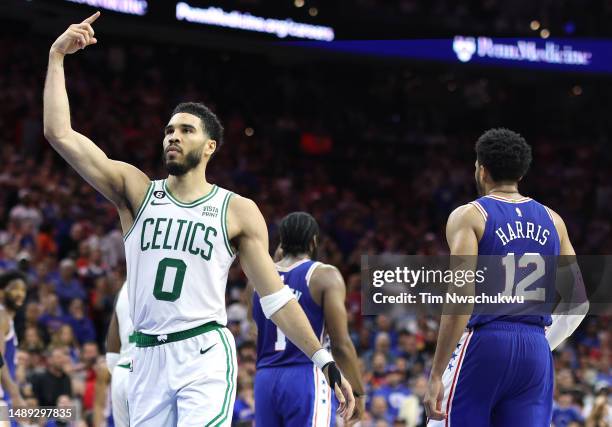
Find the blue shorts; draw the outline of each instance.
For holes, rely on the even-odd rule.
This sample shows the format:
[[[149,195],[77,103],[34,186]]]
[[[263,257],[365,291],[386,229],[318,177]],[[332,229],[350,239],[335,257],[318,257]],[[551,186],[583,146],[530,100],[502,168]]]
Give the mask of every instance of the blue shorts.
[[[554,370],[552,355],[542,326],[508,322],[492,322],[465,333],[457,345],[442,379],[445,389],[442,409],[448,414],[447,421],[428,421],[428,427],[547,427],[551,426]]]
[[[337,406],[337,401],[330,388],[322,372],[313,365],[295,365],[291,366],[263,368],[258,369],[255,376],[254,392],[255,396],[255,425],[266,427],[300,427],[311,426],[322,427],[335,426],[335,414]]]

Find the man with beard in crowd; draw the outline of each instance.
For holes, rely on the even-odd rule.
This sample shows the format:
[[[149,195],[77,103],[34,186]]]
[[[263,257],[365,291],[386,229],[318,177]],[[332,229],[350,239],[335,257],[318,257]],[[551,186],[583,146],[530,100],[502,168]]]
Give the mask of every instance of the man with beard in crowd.
[[[17,337],[15,332],[14,321],[15,313],[23,306],[25,299],[27,290],[25,277],[20,271],[12,270],[3,273],[0,277],[0,350],[5,362],[1,369],[1,374],[0,376],[2,384],[1,396],[7,404],[12,404],[13,407],[24,407],[25,404],[20,394],[18,386],[15,384],[16,364],[15,364],[17,345]]]

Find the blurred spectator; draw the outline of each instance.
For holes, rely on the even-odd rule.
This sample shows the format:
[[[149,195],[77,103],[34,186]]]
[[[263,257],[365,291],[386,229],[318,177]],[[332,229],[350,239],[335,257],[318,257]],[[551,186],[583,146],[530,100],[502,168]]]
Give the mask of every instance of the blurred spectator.
[[[247,374],[238,377],[238,389],[233,411],[233,418],[232,423],[238,426],[251,426],[254,419],[254,398],[253,381],[252,377]]]
[[[51,339],[50,346],[55,347],[64,347],[68,349],[69,354],[72,364],[78,363],[79,359],[79,343],[75,337],[72,326],[68,324],[64,324],[54,333]]]
[[[66,373],[66,369],[69,364],[67,349],[62,347],[52,349],[48,358],[48,367],[41,373],[36,373],[32,376],[31,381],[33,393],[37,400],[40,406],[55,406],[59,396],[64,394],[70,396],[72,395],[71,381],[69,376]]]
[[[605,395],[599,395],[595,400],[592,410],[585,423],[585,427],[609,427],[611,424],[610,410],[610,406],[608,402],[608,397]]]
[[[584,420],[580,413],[579,409],[573,404],[573,398],[572,394],[568,392],[564,392],[558,398],[556,407],[553,409],[552,422],[555,427],[568,427],[571,422],[577,422],[582,423]]]
[[[81,283],[75,276],[75,263],[70,259],[63,259],[60,264],[59,271],[60,277],[55,282],[55,291],[63,308],[66,309],[69,303],[72,299],[77,298],[84,300],[86,299],[86,295]]]
[[[387,409],[390,419],[394,420],[398,417],[399,412],[408,396],[412,394],[410,390],[402,382],[403,377],[402,373],[398,370],[397,366],[392,365],[387,369],[386,383],[373,393],[372,401],[376,397],[381,396],[385,398],[387,405]]]
[[[409,396],[404,400],[399,412],[398,418],[405,422],[404,427],[425,427],[427,419],[425,409],[423,403],[423,399],[427,389],[428,380],[427,377],[422,376],[415,379],[412,388],[413,394]]]
[[[66,321],[66,318],[60,305],[58,297],[54,294],[48,294],[43,301],[43,312],[39,319],[39,323],[46,333],[50,336],[54,334]]]
[[[96,341],[96,333],[91,319],[86,316],[83,299],[73,299],[69,305],[69,314],[67,317],[67,322],[71,325],[75,335],[79,343],[83,343],[87,341]]]
[[[394,421],[389,411],[387,401],[384,396],[375,396],[371,398],[370,411],[371,417],[374,425],[378,425],[376,423],[380,421],[383,421],[389,424]]]

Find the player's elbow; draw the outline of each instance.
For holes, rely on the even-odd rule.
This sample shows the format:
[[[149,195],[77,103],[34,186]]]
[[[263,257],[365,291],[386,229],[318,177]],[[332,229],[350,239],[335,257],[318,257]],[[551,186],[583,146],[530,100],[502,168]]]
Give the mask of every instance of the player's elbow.
[[[348,336],[345,337],[331,340],[331,348],[332,352],[335,357],[346,357],[352,354],[354,348],[352,342]]]
[[[43,132],[45,139],[52,145],[57,145],[62,143],[69,135],[70,129],[64,129],[45,123],[44,125]]]

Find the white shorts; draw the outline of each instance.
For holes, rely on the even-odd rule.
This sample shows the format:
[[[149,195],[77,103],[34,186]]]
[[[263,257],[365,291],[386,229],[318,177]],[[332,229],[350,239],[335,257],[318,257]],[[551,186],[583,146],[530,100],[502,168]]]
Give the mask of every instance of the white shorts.
[[[128,398],[130,427],[176,427],[231,426],[232,414],[236,390],[237,364],[234,338],[227,328],[220,327],[213,330],[191,338],[149,347],[137,347],[134,351],[133,369],[129,376],[129,387]]]
[[[451,360],[452,368],[445,370],[442,376],[442,382],[444,389],[444,395],[441,406],[444,411],[447,411],[449,407],[449,398],[452,399],[452,395],[456,384],[456,379],[461,369],[466,349],[472,334],[471,332],[464,332],[461,337],[456,347]],[[427,427],[448,427],[449,423],[445,420],[428,420]]]
[[[113,420],[116,427],[129,427],[128,396],[128,381],[130,372],[130,368],[118,365],[113,369],[111,383],[111,396]]]

